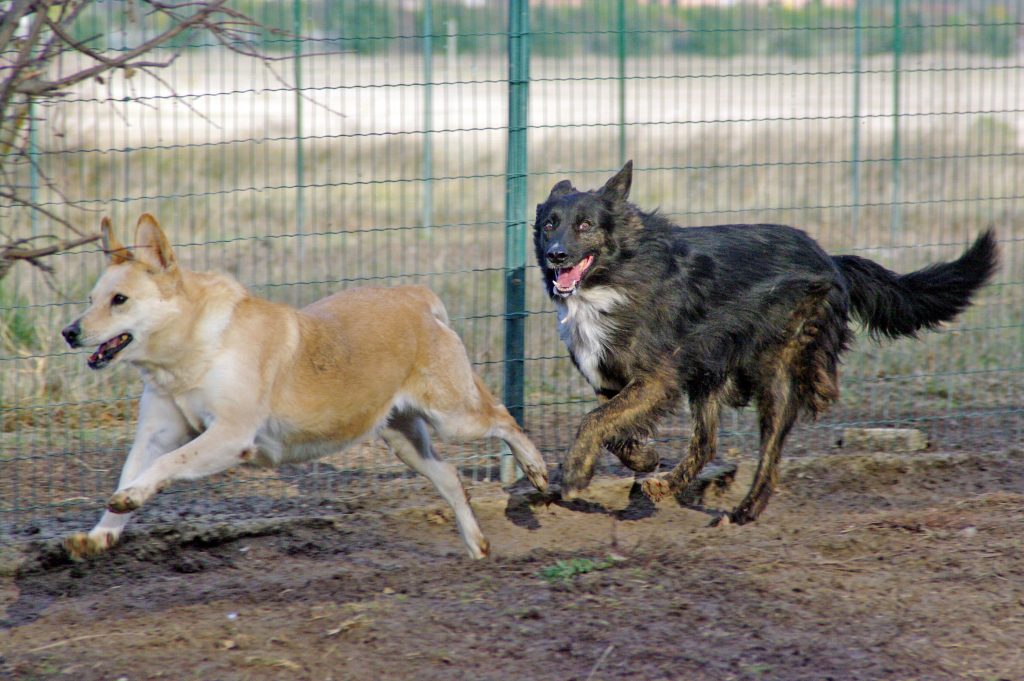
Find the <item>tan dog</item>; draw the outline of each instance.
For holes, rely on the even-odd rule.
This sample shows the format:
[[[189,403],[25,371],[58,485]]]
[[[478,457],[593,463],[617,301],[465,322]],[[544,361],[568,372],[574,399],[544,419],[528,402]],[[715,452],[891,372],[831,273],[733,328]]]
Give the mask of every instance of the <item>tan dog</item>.
[[[248,461],[266,466],[303,461],[341,450],[366,437],[380,434],[398,458],[430,479],[454,511],[456,522],[471,557],[485,557],[489,549],[454,467],[438,459],[431,446],[428,424],[442,437],[463,441],[493,436],[505,441],[533,484],[545,491],[548,471],[538,451],[474,373],[462,342],[449,326],[444,304],[424,287],[359,288],[337,293],[299,310],[251,296],[241,284],[224,274],[189,272],[179,267],[166,237],[154,217],[144,213],[137,223],[134,251],[119,244],[105,218],[101,227],[109,266],[94,287],[86,313],[61,332],[72,347],[99,346],[87,362],[95,370],[123,360],[138,368],[144,381],[136,436],[107,511],[90,533],[76,533],[64,541],[73,558],[97,554],[116,543],[130,515],[171,481],[206,477]]]

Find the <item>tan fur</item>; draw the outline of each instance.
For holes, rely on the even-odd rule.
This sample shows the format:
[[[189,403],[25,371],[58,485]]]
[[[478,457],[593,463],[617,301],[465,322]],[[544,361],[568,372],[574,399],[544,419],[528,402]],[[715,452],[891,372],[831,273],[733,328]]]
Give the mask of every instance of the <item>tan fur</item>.
[[[76,558],[98,552],[116,543],[129,514],[171,481],[212,475],[247,460],[266,466],[306,460],[343,449],[364,438],[380,434],[399,458],[431,480],[452,507],[470,556],[482,557],[488,550],[454,468],[437,458],[429,441],[428,424],[443,437],[465,441],[491,436],[504,439],[533,483],[544,491],[548,475],[540,454],[474,373],[460,339],[448,325],[443,303],[425,287],[361,288],[336,293],[299,310],[252,296],[227,275],[189,272],[179,267],[170,245],[155,219],[146,213],[138,222],[133,251],[119,244],[106,220],[102,227],[110,264],[93,289],[90,308],[63,332],[73,346],[98,346],[127,332],[133,338],[109,363],[126,361],[140,369],[144,382],[136,439],[104,518],[89,534],[73,535],[65,544]]]

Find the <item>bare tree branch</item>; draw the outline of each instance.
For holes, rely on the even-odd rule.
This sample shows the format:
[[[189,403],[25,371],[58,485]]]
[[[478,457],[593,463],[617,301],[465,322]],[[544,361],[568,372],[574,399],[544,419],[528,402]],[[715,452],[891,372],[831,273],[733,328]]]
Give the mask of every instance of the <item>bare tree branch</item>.
[[[25,261],[49,274],[53,274],[53,269],[40,261],[41,258],[63,252],[84,244],[99,240],[102,235],[97,234],[84,236],[76,239],[62,241],[45,247],[29,249],[21,248],[21,245],[39,238],[56,238],[51,235],[43,237],[26,238],[17,240],[6,246],[0,251],[0,280],[4,277],[16,261]]]
[[[2,120],[8,102],[12,92],[16,90],[23,71],[30,65],[33,48],[38,42],[45,22],[41,20],[37,12],[34,20],[33,20],[29,35],[23,42],[14,63],[11,68],[12,75],[4,80],[2,90],[0,90],[0,120]],[[41,71],[38,67],[28,73],[33,77]]]
[[[8,199],[12,204],[24,206],[40,213],[71,231],[79,235],[83,234],[77,228],[64,218],[38,204],[26,199],[14,192],[6,190],[0,190],[0,198]]]
[[[215,0],[209,3],[204,3],[196,13],[158,35],[113,59],[105,60],[95,66],[81,70],[68,76],[51,81],[39,81],[35,80],[23,81],[15,86],[18,92],[32,96],[39,96],[61,90],[115,68],[120,68],[133,65],[132,61],[166,43],[178,35],[197,25],[203,24],[212,15],[218,12],[226,0]]]
[[[161,59],[154,59],[151,53],[192,30],[203,33],[231,51],[268,62],[272,59],[253,46],[253,39],[264,28],[251,18],[227,5],[228,0],[168,2],[161,0],[138,0],[149,10],[147,14],[169,22],[157,34],[119,53],[109,53],[94,46],[95,37],[83,40],[75,37],[75,20],[97,0],[14,0],[0,5],[0,199],[9,207],[21,207],[35,212],[77,236],[45,247],[25,248],[30,239],[15,239],[14,235],[0,234],[8,243],[0,243],[0,280],[9,272],[15,262],[25,262],[46,272],[51,270],[40,259],[96,239],[81,232],[68,220],[38,202],[23,195],[26,163],[43,179],[46,187],[63,197],[55,182],[44,174],[35,159],[28,152],[33,102],[55,101],[76,85],[94,79],[103,82],[101,76],[113,70],[122,70],[127,78],[136,70],[153,79],[198,115],[203,115],[177,94],[167,81],[155,72],[172,64],[181,53],[179,49]],[[86,61],[64,60],[65,55],[79,55]],[[124,12],[134,13],[133,3],[126,3]]]
[[[33,0],[16,0],[3,16],[2,24],[0,22],[0,45],[5,46],[9,44],[12,37],[19,26],[22,18],[29,10]]]

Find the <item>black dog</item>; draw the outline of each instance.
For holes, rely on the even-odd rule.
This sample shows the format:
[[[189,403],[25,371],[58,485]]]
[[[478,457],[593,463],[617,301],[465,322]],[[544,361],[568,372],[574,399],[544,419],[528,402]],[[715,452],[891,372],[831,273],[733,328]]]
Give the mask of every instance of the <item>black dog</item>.
[[[603,444],[633,470],[650,471],[658,466],[658,454],[644,442],[653,435],[659,418],[672,411],[685,394],[693,417],[688,455],[667,477],[644,480],[643,492],[655,501],[684,489],[715,454],[720,405],[743,406],[754,400],[759,411],[760,461],[750,492],[729,517],[735,523],[752,521],[763,511],[775,485],[782,445],[801,409],[813,417],[827,409],[838,397],[838,360],[851,341],[850,315],[865,324],[876,337],[914,336],[919,330],[933,328],[961,312],[997,268],[997,246],[992,230],[982,234],[959,259],[901,275],[858,256],[830,256],[801,230],[779,225],[729,225],[683,229],[628,202],[632,171],[631,161],[599,190],[580,192],[567,179],[556,184],[545,202],[537,206],[534,241],[543,281],[558,309],[559,331],[576,365],[597,393],[600,405],[584,417],[563,468],[563,496],[569,499],[588,484]]]

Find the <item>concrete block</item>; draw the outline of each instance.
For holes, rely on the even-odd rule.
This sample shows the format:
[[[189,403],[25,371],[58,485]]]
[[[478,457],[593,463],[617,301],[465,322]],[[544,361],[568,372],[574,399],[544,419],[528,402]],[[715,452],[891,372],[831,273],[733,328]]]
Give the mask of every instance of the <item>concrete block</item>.
[[[870,451],[891,452],[912,452],[926,449],[928,445],[927,438],[923,431],[911,428],[848,428],[843,430],[841,445],[846,448]]]

